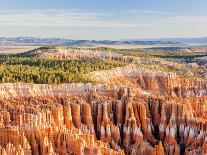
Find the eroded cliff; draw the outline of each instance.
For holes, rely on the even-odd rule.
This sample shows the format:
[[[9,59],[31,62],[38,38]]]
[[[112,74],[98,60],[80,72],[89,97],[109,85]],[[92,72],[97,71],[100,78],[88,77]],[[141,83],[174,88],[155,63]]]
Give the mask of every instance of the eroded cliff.
[[[206,135],[207,119],[207,85],[206,81],[179,78],[176,74],[171,74],[146,70],[132,65],[122,68],[118,68],[108,71],[94,72],[90,74],[93,78],[99,79],[102,84],[73,84],[53,85],[15,84],[2,84],[0,87],[1,96],[0,101],[0,154],[78,154],[113,154],[120,155],[124,154],[151,155],[176,155],[183,154],[190,155],[207,153],[207,139]]]

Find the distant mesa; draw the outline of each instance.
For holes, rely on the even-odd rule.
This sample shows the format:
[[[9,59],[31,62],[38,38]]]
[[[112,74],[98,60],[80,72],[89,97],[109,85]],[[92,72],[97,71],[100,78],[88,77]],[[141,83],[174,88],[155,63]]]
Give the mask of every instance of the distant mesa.
[[[123,40],[118,41],[104,40],[75,40],[60,38],[43,38],[25,37],[19,37],[13,38],[1,37],[0,40],[0,45],[39,45],[37,46],[44,45],[56,45],[75,46],[84,46],[103,45],[115,45],[119,44],[130,45],[154,45],[158,44],[162,45],[173,44],[179,44],[178,42],[170,41],[148,40],[150,41],[138,40]]]

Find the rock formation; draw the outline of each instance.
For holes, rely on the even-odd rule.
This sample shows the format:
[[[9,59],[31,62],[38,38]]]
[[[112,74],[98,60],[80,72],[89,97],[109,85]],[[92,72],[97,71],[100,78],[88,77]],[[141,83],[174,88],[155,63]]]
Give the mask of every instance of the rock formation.
[[[53,85],[15,84],[0,84],[0,155],[21,154],[29,155],[30,154],[70,154],[85,155],[89,154],[118,155],[128,154],[137,155],[175,155],[184,154],[188,155],[207,154],[207,135],[206,131],[207,127],[207,85],[206,81],[179,78],[174,74],[170,74],[145,70],[136,67],[132,65],[125,68],[117,68],[110,71],[96,72],[90,74],[95,78],[105,79],[105,84],[73,84]]]
[[[37,49],[37,51],[34,51],[40,55],[38,56],[42,58],[57,59],[64,59],[62,60],[67,59],[67,60],[74,59],[79,59],[83,60],[84,59],[99,58],[107,60],[113,60],[123,62],[129,62],[136,61],[139,59],[132,56],[125,56],[122,54],[120,54],[108,51],[91,50],[83,49],[76,49],[60,47],[55,47],[54,49],[46,50],[44,52],[40,49]]]

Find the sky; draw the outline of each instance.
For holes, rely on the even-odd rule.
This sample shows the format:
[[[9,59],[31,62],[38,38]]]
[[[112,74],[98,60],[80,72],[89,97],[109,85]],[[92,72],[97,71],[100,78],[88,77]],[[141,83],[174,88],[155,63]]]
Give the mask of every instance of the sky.
[[[0,36],[9,37],[16,37],[20,36],[37,37],[45,38],[52,37],[73,39],[108,40],[131,39],[162,38],[176,38],[181,37],[186,38],[203,37],[207,37],[207,0],[0,0]]]

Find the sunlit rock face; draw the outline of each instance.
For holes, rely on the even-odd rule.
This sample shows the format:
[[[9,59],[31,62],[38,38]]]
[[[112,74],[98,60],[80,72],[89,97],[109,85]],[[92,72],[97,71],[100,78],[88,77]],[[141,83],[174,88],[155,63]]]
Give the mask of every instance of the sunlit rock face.
[[[197,96],[207,96],[207,85],[206,81],[187,79],[182,78],[178,77],[175,73],[169,73],[149,70],[143,69],[145,68],[138,67],[135,65],[128,65],[124,67],[118,67],[110,70],[104,71],[96,71],[89,74],[94,79],[98,81],[103,81],[109,85],[107,86],[127,86],[131,87],[132,91],[136,90],[140,93],[148,93],[156,95],[167,95],[180,97]]]
[[[39,49],[40,50],[36,51],[39,55],[39,57],[43,58],[56,59],[64,59],[71,60],[76,59],[78,60],[95,58],[99,58],[107,60],[114,60],[122,62],[128,62],[137,61],[140,59],[132,56],[125,56],[122,54],[120,54],[108,51],[89,50],[83,49],[73,49],[61,47],[56,47],[56,48],[44,51],[44,52]]]
[[[73,84],[53,85],[15,84],[0,84],[0,154],[4,155],[17,154],[52,154],[103,155],[121,155],[125,154],[140,155],[177,155],[181,154],[192,155],[200,155],[207,154],[207,139],[206,135],[207,123],[207,82],[180,78],[173,74],[149,71],[137,68],[134,66],[128,66],[125,68],[118,68],[108,71],[95,72],[91,74],[94,78],[103,78],[106,84]]]

